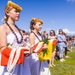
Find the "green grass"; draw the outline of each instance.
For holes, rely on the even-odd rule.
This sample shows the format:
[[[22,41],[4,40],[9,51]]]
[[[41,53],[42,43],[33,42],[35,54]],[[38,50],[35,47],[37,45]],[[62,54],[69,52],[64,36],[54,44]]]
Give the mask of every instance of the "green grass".
[[[72,52],[69,52],[68,50],[68,56],[71,56],[69,58],[65,58],[66,61],[62,62],[58,61],[60,60],[55,60],[55,62],[53,62],[57,65],[54,67],[50,67],[51,75],[75,75],[75,47],[74,47]]]

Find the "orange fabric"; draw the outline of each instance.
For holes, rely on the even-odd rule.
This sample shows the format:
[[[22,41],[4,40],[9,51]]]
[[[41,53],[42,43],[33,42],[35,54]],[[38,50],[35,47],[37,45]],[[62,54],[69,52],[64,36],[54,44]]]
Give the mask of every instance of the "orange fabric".
[[[1,62],[2,67],[3,66],[7,66],[7,65],[10,55],[12,49],[7,47],[8,48],[6,48],[2,51]],[[24,51],[29,51],[26,49],[22,49],[20,55],[20,56],[18,60],[17,64],[22,64],[24,61]],[[39,50],[36,52],[38,53],[42,51],[43,45],[43,43],[40,49],[39,47]],[[33,47],[34,51],[37,47],[38,43],[34,45]],[[16,54],[16,53],[15,52],[15,54]],[[15,55],[14,56],[15,58]]]
[[[1,64],[2,66],[6,66],[8,62],[9,57],[11,50],[11,48],[5,48],[2,52],[1,60]]]
[[[1,62],[2,67],[3,66],[7,66],[8,61],[9,59],[10,53],[12,49],[10,48],[6,48],[2,51]],[[29,51],[26,49],[27,50],[23,49],[22,48],[19,59],[18,60],[17,64],[22,64],[24,61],[24,51]]]
[[[42,51],[44,45],[42,44],[41,48],[39,48],[39,50],[35,53],[38,53]],[[34,45],[33,47],[34,51],[37,47],[38,43]]]
[[[33,49],[37,49],[36,48],[38,44],[38,43],[34,45],[33,48]]]
[[[58,40],[53,40],[52,44],[55,45],[57,44]]]

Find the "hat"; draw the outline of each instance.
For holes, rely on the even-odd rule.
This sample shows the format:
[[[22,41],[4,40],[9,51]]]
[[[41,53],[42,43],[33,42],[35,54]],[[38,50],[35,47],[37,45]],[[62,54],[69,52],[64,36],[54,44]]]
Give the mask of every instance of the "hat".
[[[12,2],[13,1],[8,1],[7,6],[10,6],[18,10],[18,11],[22,11],[22,8],[18,5]]]

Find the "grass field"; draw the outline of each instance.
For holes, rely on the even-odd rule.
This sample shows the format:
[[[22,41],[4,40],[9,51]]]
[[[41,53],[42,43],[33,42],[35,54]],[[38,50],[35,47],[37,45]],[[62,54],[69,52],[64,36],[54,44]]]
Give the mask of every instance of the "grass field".
[[[60,60],[55,60],[55,62],[56,66],[54,67],[50,67],[51,75],[75,75],[75,47],[74,47],[72,52],[69,52],[68,50],[68,56],[71,56],[69,58],[65,58],[66,61],[62,62],[58,61]]]

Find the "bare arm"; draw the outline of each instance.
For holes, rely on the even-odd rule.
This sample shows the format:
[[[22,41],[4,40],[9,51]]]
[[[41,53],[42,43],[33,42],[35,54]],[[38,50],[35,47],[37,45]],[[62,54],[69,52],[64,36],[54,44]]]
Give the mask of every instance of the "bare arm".
[[[29,41],[31,45],[34,45],[35,43],[35,36],[32,32],[29,37]]]
[[[6,29],[4,25],[1,25],[0,28],[0,52],[5,48],[7,44],[6,37]]]
[[[29,40],[30,44],[33,45],[35,44],[35,35],[32,33],[30,33]],[[31,50],[31,53],[35,50],[31,47],[30,52]]]

